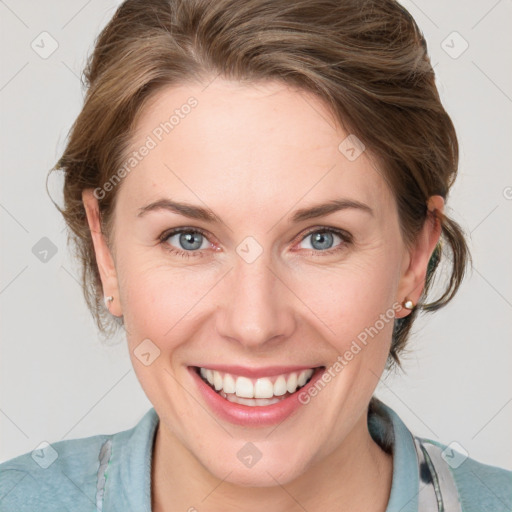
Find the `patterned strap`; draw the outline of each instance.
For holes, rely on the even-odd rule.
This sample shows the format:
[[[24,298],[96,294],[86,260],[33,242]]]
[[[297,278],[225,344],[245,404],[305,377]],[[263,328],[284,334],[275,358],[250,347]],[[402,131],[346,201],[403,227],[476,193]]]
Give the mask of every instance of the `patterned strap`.
[[[103,512],[103,500],[105,489],[105,485],[107,476],[106,472],[110,461],[112,450],[112,441],[108,438],[101,447],[99,455],[99,466],[97,474],[96,497],[96,508],[97,512]]]
[[[449,467],[442,457],[442,452],[441,448],[418,438],[414,437],[415,444],[418,457],[420,475],[419,504],[419,512],[462,512],[458,493],[453,476]]]

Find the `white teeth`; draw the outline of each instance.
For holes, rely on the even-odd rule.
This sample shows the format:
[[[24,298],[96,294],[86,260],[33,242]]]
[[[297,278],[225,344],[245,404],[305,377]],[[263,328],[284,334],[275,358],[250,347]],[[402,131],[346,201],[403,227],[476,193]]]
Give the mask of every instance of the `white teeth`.
[[[283,376],[279,376],[274,384],[274,395],[277,396],[281,396],[287,393],[287,384],[286,380]]]
[[[258,399],[271,398],[274,394],[274,387],[270,379],[266,378],[260,378],[259,380],[258,378],[254,387],[254,397]]]
[[[226,398],[231,402],[249,406],[256,406],[256,400],[248,398],[243,398],[239,397],[236,395],[230,395]]]
[[[223,384],[223,391],[226,393],[234,394],[236,389],[235,382],[234,378],[229,374],[225,374]]]
[[[313,372],[313,370],[309,369],[310,370],[305,370],[300,373],[298,377],[298,386],[300,387],[304,386],[307,380],[312,376]]]
[[[231,401],[233,397],[237,398],[236,403],[242,403],[245,405],[267,405],[281,400],[274,397],[281,397],[289,393],[294,393],[298,387],[303,387],[314,372],[313,368],[297,372],[292,372],[288,376],[282,375],[278,376],[274,382],[269,378],[262,378],[256,379],[254,383],[250,378],[240,376],[235,377],[227,373],[223,375],[219,371],[204,368],[200,368],[200,374],[203,378],[226,398]]]
[[[279,398],[267,399],[257,398],[259,399],[250,399],[237,397],[235,394],[231,394],[227,395],[223,392],[220,394],[229,401],[235,403],[251,406],[262,406],[271,405],[279,402],[280,400]]]
[[[238,397],[245,398],[254,398],[254,387],[251,380],[245,377],[239,376],[236,381],[236,388],[235,392]]]
[[[223,388],[223,379],[221,374],[217,371],[213,371],[213,380],[214,386],[217,391]]]
[[[292,373],[288,378],[287,385],[287,391],[290,393],[294,393],[297,388],[297,375],[296,373]]]

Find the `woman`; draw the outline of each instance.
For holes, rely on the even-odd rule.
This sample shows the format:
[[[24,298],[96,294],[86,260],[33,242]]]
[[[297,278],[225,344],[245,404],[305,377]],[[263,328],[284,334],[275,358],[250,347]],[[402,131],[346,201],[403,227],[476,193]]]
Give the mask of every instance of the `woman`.
[[[82,260],[85,296],[102,332],[124,327],[133,365],[144,391],[154,406],[134,429],[116,434],[61,442],[2,464],[2,510],[209,510],[260,510],[491,511],[511,509],[511,473],[467,458],[450,447],[413,436],[395,412],[372,396],[384,370],[398,363],[418,310],[434,311],[452,300],[462,280],[469,255],[461,228],[444,213],[444,204],[457,171],[458,149],[454,126],[440,102],[424,39],[410,15],[394,1],[174,0],[125,1],[100,36],[86,71],[89,90],[57,168],[65,171],[63,214]],[[435,301],[426,298],[445,250],[450,275],[446,288]]]

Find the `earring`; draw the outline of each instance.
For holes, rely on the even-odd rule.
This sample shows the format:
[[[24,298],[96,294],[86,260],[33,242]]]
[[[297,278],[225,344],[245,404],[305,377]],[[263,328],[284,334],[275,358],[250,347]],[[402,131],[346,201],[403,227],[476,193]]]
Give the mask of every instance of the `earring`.
[[[403,303],[403,307],[409,310],[413,310],[415,306],[414,302],[411,300],[406,298]]]
[[[104,302],[107,309],[109,309],[109,303],[113,301],[114,299],[114,297],[112,296],[105,296],[104,298]]]

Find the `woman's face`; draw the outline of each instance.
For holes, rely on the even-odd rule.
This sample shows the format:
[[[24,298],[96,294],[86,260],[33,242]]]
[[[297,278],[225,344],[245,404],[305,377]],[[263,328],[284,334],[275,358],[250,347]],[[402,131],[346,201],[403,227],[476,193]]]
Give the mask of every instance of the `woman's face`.
[[[209,473],[232,482],[250,485],[275,485],[274,477],[285,484],[343,446],[356,444],[368,435],[365,410],[384,368],[389,351],[394,317],[406,315],[399,305],[411,291],[414,296],[410,266],[412,258],[401,237],[395,202],[382,174],[335,123],[319,99],[274,82],[248,86],[217,79],[209,85],[188,85],[164,89],[143,109],[131,149],[137,153],[120,185],[114,217],[113,262],[108,278],[109,258],[99,257],[105,294],[115,296],[110,312],[124,317],[132,363],[143,388],[160,417],[162,438],[177,440]],[[307,378],[314,372],[309,384],[293,392]]]

